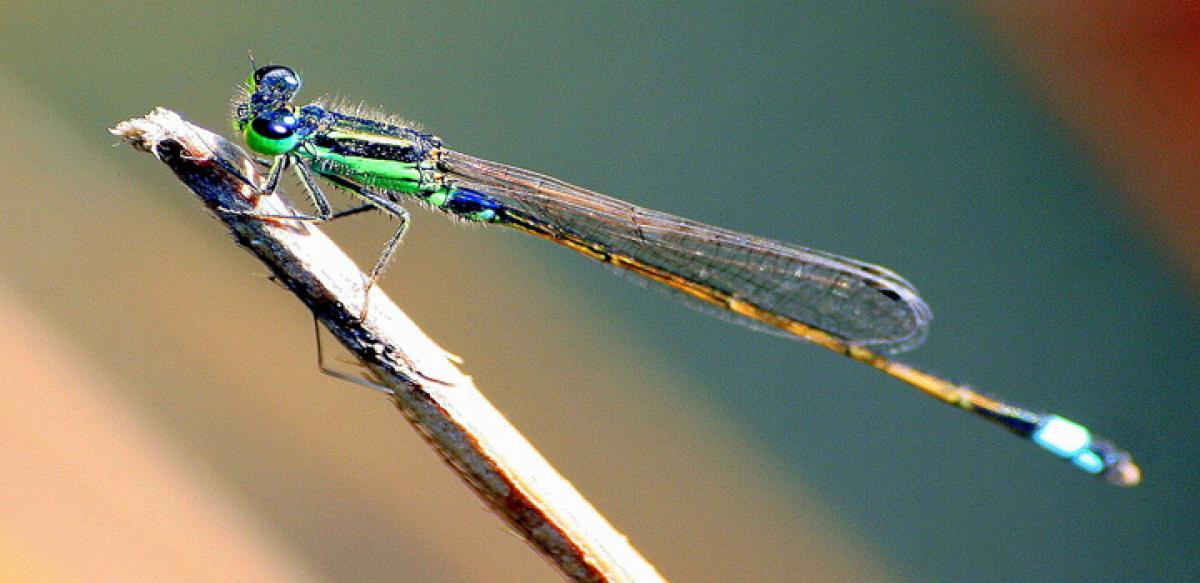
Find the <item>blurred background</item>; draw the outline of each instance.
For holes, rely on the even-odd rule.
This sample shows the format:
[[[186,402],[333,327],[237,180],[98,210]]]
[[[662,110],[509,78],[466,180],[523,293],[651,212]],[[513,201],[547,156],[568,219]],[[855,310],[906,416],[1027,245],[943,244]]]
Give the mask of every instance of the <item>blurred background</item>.
[[[459,355],[489,397],[666,576],[676,581],[1175,581],[1193,577],[1200,563],[1197,429],[1200,328],[1200,8],[1171,2],[905,4],[859,2],[644,6],[561,3],[361,3],[338,9],[319,3],[46,3],[4,4],[0,33],[0,177],[0,344],[0,580],[293,580],[558,581],[558,574],[508,531],[432,454],[384,397],[317,373],[307,313],[229,238],[161,164],[116,142],[104,129],[161,104],[228,135],[228,98],[250,71],[246,55],[296,68],[307,81],[301,99],[340,94],[420,121],[456,149],[537,170],[646,206],[890,266],[919,286],[936,315],[928,342],[903,360],[1011,399],[1078,419],[1133,452],[1146,473],[1143,486],[1118,490],[869,369],[816,348],[728,325],[636,288],[567,250],[500,229],[467,228],[420,210],[383,287],[445,347]],[[379,216],[350,219],[329,229],[366,266],[392,228]]]

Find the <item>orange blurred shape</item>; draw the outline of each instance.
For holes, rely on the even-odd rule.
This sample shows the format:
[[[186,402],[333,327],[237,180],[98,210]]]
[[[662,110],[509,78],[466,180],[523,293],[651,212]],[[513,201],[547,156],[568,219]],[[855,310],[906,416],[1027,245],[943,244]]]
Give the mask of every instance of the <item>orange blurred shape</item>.
[[[1054,2],[1003,2],[994,0],[976,5],[999,39],[1001,46],[1031,77],[1058,114],[1073,126],[1078,136],[1162,244],[1168,245],[1192,277],[1192,285],[1200,285],[1200,4],[1191,2],[1142,1]]]
[[[45,333],[45,325],[29,315],[32,310],[13,301],[4,288],[0,288],[0,320],[6,323],[0,342],[6,365],[0,381],[0,399],[13,406],[0,409],[0,506],[0,580],[143,581],[219,580],[278,581],[316,580],[315,576],[228,493],[208,476],[182,462],[148,422],[125,404],[120,391],[63,340]]]

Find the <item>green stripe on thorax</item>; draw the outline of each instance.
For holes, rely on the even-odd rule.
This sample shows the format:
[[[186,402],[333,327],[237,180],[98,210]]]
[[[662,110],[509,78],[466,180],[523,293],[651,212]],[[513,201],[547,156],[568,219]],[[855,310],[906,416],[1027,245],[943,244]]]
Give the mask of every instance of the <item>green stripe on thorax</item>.
[[[413,140],[404,137],[359,130],[338,128],[334,128],[322,134],[327,138],[338,141],[343,141],[354,140],[402,147],[415,145]]]

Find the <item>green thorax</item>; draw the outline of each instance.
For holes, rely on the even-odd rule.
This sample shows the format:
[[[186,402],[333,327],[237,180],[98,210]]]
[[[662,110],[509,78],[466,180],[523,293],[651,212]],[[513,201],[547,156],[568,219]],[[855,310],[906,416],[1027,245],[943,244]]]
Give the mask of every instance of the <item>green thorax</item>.
[[[312,169],[320,174],[335,175],[363,185],[421,196],[425,196],[444,189],[436,173],[436,156],[442,141],[431,134],[407,127],[331,111],[315,105],[309,105],[301,109],[301,123],[311,129],[294,153],[310,162]]]

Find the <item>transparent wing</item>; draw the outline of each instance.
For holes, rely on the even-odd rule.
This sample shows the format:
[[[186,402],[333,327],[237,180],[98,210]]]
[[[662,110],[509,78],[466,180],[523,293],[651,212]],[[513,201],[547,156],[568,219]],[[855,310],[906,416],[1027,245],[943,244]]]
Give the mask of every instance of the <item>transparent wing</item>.
[[[503,204],[513,224],[644,276],[677,290],[698,298],[696,290],[712,292],[699,298],[710,304],[746,302],[773,317],[754,317],[739,309],[734,318],[756,328],[787,332],[779,318],[817,328],[854,344],[875,345],[895,353],[912,348],[923,340],[932,314],[911,284],[887,269],[844,257],[748,235],[640,207],[533,172],[445,150],[440,165],[454,185],[483,192]]]

